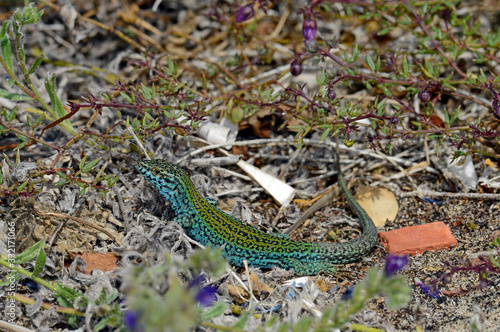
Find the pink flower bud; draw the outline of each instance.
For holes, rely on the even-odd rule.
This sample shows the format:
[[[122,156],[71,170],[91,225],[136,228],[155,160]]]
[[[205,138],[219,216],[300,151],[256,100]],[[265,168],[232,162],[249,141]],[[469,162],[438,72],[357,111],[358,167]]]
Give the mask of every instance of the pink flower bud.
[[[315,37],[317,29],[317,25],[316,21],[312,20],[306,20],[303,22],[303,26],[302,30],[305,40],[313,40]]]
[[[247,5],[240,8],[237,14],[236,21],[238,23],[244,22],[245,21],[253,17],[254,15],[254,10],[252,5]]]
[[[301,74],[302,70],[302,66],[300,62],[298,61],[293,61],[291,64],[291,66],[290,71],[292,75],[297,76]]]

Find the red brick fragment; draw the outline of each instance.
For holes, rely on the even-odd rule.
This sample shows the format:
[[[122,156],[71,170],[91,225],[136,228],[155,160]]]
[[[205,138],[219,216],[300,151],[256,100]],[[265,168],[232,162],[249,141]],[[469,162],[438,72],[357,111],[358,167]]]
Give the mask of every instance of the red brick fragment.
[[[104,272],[113,270],[119,266],[116,265],[117,257],[111,252],[105,254],[99,253],[85,253],[81,255],[87,263],[87,269],[83,272],[89,275],[92,269],[98,269]]]
[[[457,241],[451,233],[450,229],[442,222],[435,222],[433,223],[406,227],[391,231],[379,233],[379,235],[388,253],[415,255],[427,251],[434,251],[456,246],[457,245]]]

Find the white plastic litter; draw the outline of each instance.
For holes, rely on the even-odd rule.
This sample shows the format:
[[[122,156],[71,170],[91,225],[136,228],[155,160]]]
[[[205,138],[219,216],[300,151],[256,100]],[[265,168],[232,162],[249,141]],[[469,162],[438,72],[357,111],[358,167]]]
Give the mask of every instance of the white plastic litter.
[[[448,169],[455,177],[461,181],[468,190],[472,190],[477,188],[478,182],[477,174],[475,170],[474,165],[472,161],[472,157],[470,155],[466,157],[465,163],[460,166],[457,166],[458,158],[452,163],[453,156],[449,156],[448,161]]]

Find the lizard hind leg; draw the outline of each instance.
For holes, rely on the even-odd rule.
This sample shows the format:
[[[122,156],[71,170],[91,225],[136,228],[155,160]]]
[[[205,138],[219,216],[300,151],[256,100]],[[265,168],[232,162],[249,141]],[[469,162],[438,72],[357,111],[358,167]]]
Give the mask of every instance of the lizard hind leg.
[[[210,204],[215,207],[217,207],[218,203],[218,202],[215,198],[209,197],[205,198],[205,200]]]

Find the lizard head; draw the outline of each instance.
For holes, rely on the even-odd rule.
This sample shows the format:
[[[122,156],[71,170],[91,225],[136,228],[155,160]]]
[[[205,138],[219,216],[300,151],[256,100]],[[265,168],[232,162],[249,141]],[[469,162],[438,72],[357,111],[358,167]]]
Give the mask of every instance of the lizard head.
[[[191,181],[189,177],[184,170],[180,167],[162,160],[156,159],[158,160],[142,160],[137,163],[136,168],[142,176],[152,184],[159,193],[173,205],[175,206],[185,199],[182,196],[186,194],[186,188]]]

